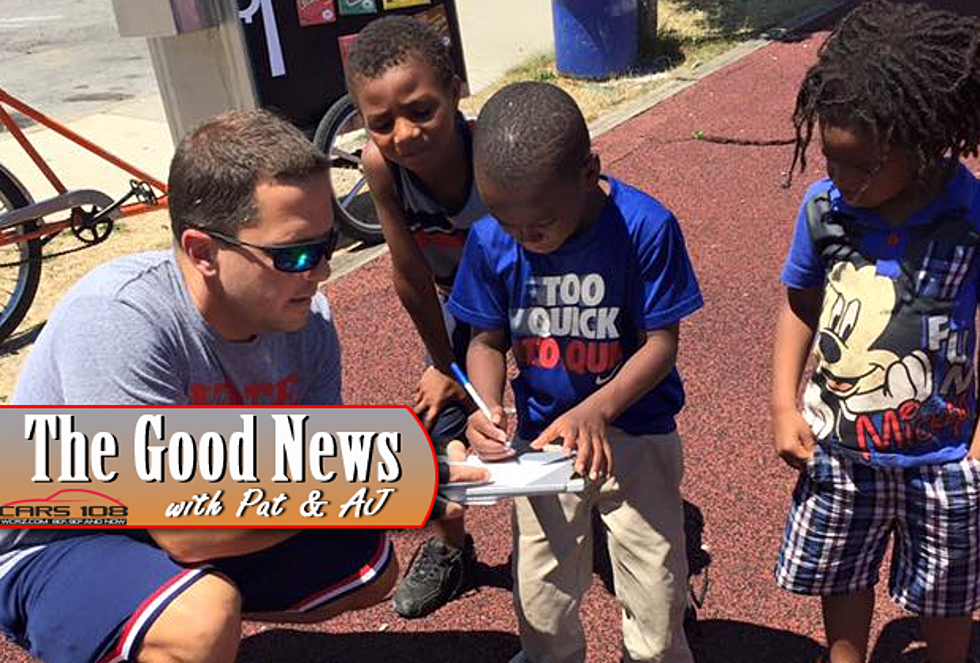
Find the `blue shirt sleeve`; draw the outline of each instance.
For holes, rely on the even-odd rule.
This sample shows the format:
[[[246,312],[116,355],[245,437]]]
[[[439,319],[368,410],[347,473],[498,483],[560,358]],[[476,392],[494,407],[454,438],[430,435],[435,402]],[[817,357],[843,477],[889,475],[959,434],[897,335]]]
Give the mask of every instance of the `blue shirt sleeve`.
[[[808,201],[814,196],[819,186],[816,185],[809,190],[797,216],[791,246],[781,274],[781,281],[790,288],[800,289],[818,287],[822,286],[826,277],[824,264],[815,247],[808,227],[806,210]]]
[[[489,239],[485,234],[478,232],[478,225],[497,221],[486,219],[473,228],[467,238],[462,258],[457,271],[448,305],[449,312],[456,318],[477,328],[496,331],[508,329],[508,300],[505,286],[487,252],[487,248],[481,238]]]
[[[695,274],[688,255],[680,227],[674,216],[670,214],[649,237],[642,233],[637,242],[637,255],[639,270],[639,301],[642,306],[639,317],[643,331],[652,331],[675,323],[703,306],[703,300]]]

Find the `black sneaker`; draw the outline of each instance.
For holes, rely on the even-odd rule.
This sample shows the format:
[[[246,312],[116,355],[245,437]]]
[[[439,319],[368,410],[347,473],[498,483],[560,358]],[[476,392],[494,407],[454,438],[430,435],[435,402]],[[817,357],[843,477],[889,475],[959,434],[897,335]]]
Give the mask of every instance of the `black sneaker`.
[[[393,608],[401,616],[408,619],[424,617],[441,607],[458,595],[469,585],[476,559],[472,537],[466,534],[463,550],[458,549],[436,539],[430,539],[420,546],[409,565],[409,569],[393,596]]]

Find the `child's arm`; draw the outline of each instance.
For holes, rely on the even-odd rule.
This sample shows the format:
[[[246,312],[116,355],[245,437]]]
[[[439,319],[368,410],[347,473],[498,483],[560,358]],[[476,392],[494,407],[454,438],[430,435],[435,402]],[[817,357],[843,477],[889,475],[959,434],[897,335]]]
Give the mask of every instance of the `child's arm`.
[[[967,455],[974,460],[980,460],[980,421],[975,423],[975,427],[969,450]]]
[[[799,385],[818,323],[822,298],[822,288],[808,288],[804,289],[788,288],[786,301],[781,306],[777,322],[773,356],[771,410],[774,439],[777,453],[790,466],[801,470],[812,453],[812,448],[815,441],[811,429],[799,411],[796,400]]]
[[[980,418],[974,424],[975,427],[970,447],[967,454],[971,459],[980,460]],[[980,352],[977,355],[977,367],[974,368],[977,372],[977,375],[980,375]]]
[[[647,332],[642,345],[623,365],[615,377],[576,406],[558,418],[531,443],[532,448],[541,448],[560,437],[565,450],[577,449],[576,470],[581,474],[588,474],[593,481],[613,469],[612,453],[606,433],[606,426],[658,384],[671,372],[676,361],[679,331],[679,324],[675,323],[663,328]]]
[[[402,305],[411,318],[434,364],[423,375],[417,386],[414,411],[422,417],[424,425],[428,428],[445,404],[453,400],[466,401],[466,394],[451,375],[450,366],[454,357],[432,277],[422,253],[408,229],[398,198],[397,190],[388,165],[374,144],[369,142],[363,152],[362,160],[377,212],[391,256],[394,287]]]
[[[472,386],[491,410],[492,416],[490,420],[478,409],[470,415],[467,430],[467,438],[481,459],[490,460],[501,460],[511,457],[514,452],[507,444],[506,425],[506,415],[501,405],[506,377],[506,354],[508,347],[508,340],[506,331],[492,331],[475,329],[467,353],[467,369]]]

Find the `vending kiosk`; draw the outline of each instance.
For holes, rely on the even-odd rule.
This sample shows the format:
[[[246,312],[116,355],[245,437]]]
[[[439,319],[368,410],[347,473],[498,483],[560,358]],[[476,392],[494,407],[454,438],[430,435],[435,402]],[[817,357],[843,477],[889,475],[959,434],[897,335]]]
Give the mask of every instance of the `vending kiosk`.
[[[346,93],[344,69],[348,50],[363,27],[381,16],[403,13],[430,24],[443,35],[464,85],[466,74],[454,0],[112,0],[120,35],[146,37],[172,137],[175,143],[198,122],[225,110],[260,106],[278,112],[299,127],[331,158],[336,221],[349,237],[372,243],[383,239],[360,165],[360,152],[367,139],[353,104]]]

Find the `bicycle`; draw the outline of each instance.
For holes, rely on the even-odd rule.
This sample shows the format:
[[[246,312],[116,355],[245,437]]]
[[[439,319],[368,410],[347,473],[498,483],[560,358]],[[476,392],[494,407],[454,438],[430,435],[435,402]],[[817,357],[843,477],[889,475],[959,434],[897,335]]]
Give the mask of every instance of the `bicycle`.
[[[383,233],[368,189],[361,162],[362,151],[369,139],[358,111],[349,94],[345,94],[331,105],[320,121],[313,137],[314,144],[329,157],[335,218],[345,235],[368,244],[376,244],[384,241]]]
[[[98,146],[0,88],[0,122],[26,153],[58,194],[39,201],[34,200],[25,186],[0,163],[0,344],[14,331],[26,315],[36,294],[44,260],[99,244],[109,237],[117,219],[167,207],[167,185]],[[68,190],[17,124],[5,105],[60,135],[132,176],[129,191],[115,200],[104,192],[92,189]],[[43,250],[53,238],[68,230],[80,241],[80,246],[45,255]],[[49,218],[64,213],[68,216]]]
[[[35,202],[26,187],[0,163],[0,344],[13,333],[28,312],[36,293],[44,260],[93,246],[108,239],[116,219],[167,207],[167,186],[126,161],[110,153],[0,88],[0,122],[28,155],[59,195]],[[383,235],[361,166],[361,154],[368,137],[352,99],[345,93],[330,106],[315,131],[313,142],[329,157],[335,218],[346,236],[369,244],[383,243]],[[115,201],[105,192],[90,189],[68,190],[33,145],[6,109],[5,105],[44,126],[131,175],[130,190]],[[52,239],[68,229],[82,245],[71,249],[45,254],[42,250]],[[51,220],[49,216],[67,212],[67,217]]]

